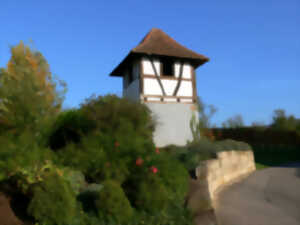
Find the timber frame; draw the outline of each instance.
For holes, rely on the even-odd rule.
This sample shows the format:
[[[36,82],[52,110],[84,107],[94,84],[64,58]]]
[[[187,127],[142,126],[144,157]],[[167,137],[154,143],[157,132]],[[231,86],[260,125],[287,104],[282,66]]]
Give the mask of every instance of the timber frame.
[[[164,76],[160,73],[161,74],[158,74],[154,65],[153,59],[148,56],[145,57],[140,57],[140,68],[139,72],[140,72],[139,78],[140,94],[140,99],[144,102],[162,103],[165,104],[173,103],[192,104],[196,103],[197,97],[195,70],[194,66],[191,65],[191,78],[182,78],[183,72],[184,61],[180,61],[180,68],[179,77],[171,76]],[[150,79],[154,79],[158,81],[160,85],[163,95],[150,95],[144,94],[144,78]],[[192,84],[192,90],[193,88],[192,96],[177,96],[177,93],[181,85],[181,81],[190,81]],[[176,86],[172,95],[166,95],[164,88],[161,82],[161,80],[172,80],[176,81],[177,79],[177,83]],[[153,71],[156,74],[144,74],[143,58],[147,59],[150,61]],[[161,99],[159,101],[149,100],[149,98],[157,98]],[[164,99],[173,99],[176,101],[164,101]],[[162,62],[160,60],[160,72],[162,67]],[[191,102],[186,102],[183,100],[191,100]]]

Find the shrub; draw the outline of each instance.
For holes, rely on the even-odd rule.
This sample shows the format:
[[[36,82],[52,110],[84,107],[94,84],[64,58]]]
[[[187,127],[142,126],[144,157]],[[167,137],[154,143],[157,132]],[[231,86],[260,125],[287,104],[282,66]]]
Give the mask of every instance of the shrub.
[[[123,223],[129,221],[133,214],[133,210],[126,196],[123,191],[123,190],[118,183],[112,180],[106,180],[106,181],[102,183],[103,187],[103,188],[100,192],[97,199],[95,200],[95,204],[97,208],[99,217],[109,221],[111,219],[116,221],[119,223]]]
[[[77,198],[81,203],[84,211],[89,214],[94,216],[97,215],[97,209],[95,203],[95,201],[99,196],[100,191],[103,189],[103,184],[90,183],[92,184],[88,184],[80,193]]]
[[[232,140],[212,141],[206,138],[202,137],[200,140],[189,143],[187,146],[183,147],[173,146],[169,146],[163,149],[183,163],[186,168],[191,174],[201,161],[216,158],[218,152],[222,151],[239,150],[251,150],[251,146],[244,142],[236,141]]]
[[[53,125],[49,137],[48,144],[52,149],[56,150],[65,147],[69,143],[79,143],[82,136],[87,134],[92,131],[95,127],[93,122],[89,120],[84,116],[80,110],[73,109],[67,110],[59,114],[59,115]]]
[[[63,167],[62,172],[63,179],[69,183],[72,189],[75,193],[77,196],[85,186],[86,184],[84,174],[80,171],[73,170],[69,168],[64,168]]]
[[[111,137],[107,135],[103,135],[99,134],[92,134],[88,136],[82,138],[82,142],[77,145],[73,144],[69,144],[66,148],[62,149],[58,154],[60,157],[60,163],[64,166],[68,166],[74,169],[82,171],[89,182],[101,183],[104,179],[114,179],[121,183],[125,180],[129,173],[127,165],[129,160],[125,157],[122,157],[123,154],[119,148],[120,147],[115,147],[115,143]]]
[[[157,213],[157,212],[165,210],[171,200],[168,192],[160,177],[155,174],[148,173],[148,174],[139,181],[137,182],[137,186],[135,190],[136,191],[135,195],[131,195],[133,201],[135,206],[140,210],[144,210],[149,213]]]
[[[48,149],[40,147],[34,140],[34,137],[30,133],[25,132],[21,136],[17,137],[11,136],[0,136],[0,179],[13,179],[18,182],[19,186],[26,192],[29,185],[33,183],[39,182],[40,176],[43,171],[48,167],[47,162],[51,162],[55,157],[52,152]]]
[[[168,155],[168,154],[162,152],[153,159],[151,163],[158,166],[159,171],[157,174],[161,179],[166,188],[169,195],[172,200],[173,201],[183,205],[184,201],[184,199],[186,196],[188,190],[189,174],[187,170],[182,163]]]
[[[230,139],[226,139],[228,140],[224,140],[216,142],[218,150],[219,151],[227,151],[234,150],[245,151],[250,150],[252,149],[250,145],[244,142],[232,140]]]
[[[54,173],[50,173],[43,181],[34,187],[33,196],[28,209],[28,213],[36,219],[39,223],[49,225],[59,224],[62,225],[68,225],[72,224],[75,218],[79,216],[78,211],[75,194],[68,183],[61,178],[58,174]]]
[[[127,100],[129,99],[120,98],[114,95],[108,95],[106,96],[92,96],[88,99],[81,105],[81,109],[84,115],[90,120],[94,121],[96,126],[97,130],[103,133],[109,134],[115,137],[115,135],[123,126],[119,126],[126,121],[133,127],[133,129],[138,136],[141,136],[147,139],[152,139],[152,135],[154,128],[154,123],[151,117],[150,111],[145,105]]]

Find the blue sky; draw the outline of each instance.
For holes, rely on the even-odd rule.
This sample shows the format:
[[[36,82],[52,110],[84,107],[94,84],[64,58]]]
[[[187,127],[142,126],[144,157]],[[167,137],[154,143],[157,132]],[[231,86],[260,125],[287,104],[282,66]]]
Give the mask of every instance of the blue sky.
[[[198,68],[197,73],[197,89],[204,102],[214,105],[218,110],[212,121],[217,124],[237,114],[241,114],[247,124],[257,121],[269,123],[274,110],[280,108],[285,109],[287,113],[300,118],[300,0],[263,0],[242,1],[238,0],[216,1],[186,1],[168,0],[158,1],[154,0],[144,1],[131,0],[119,1],[112,0],[108,1],[87,0],[83,1],[67,1],[0,0],[0,67],[4,67],[9,59],[9,46],[16,45],[21,39],[27,43],[32,40],[35,46],[45,57],[50,65],[52,72],[67,83],[68,89],[64,107],[76,107],[86,98],[93,94],[100,95],[111,93],[122,95],[121,79],[107,76],[114,67],[124,58],[131,48],[135,47],[148,31],[153,27],[160,28],[180,43],[189,48],[210,58],[210,62]]]

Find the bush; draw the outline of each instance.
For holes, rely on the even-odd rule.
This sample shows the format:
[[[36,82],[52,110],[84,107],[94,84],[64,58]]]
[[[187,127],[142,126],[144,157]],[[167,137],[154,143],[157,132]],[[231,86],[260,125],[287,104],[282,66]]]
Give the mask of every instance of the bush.
[[[73,223],[75,218],[79,217],[75,194],[68,183],[61,178],[58,174],[54,173],[50,173],[43,181],[34,187],[33,196],[28,209],[28,213],[36,219],[39,223],[49,225],[53,225],[57,224],[62,225],[69,225]]]
[[[58,153],[60,159],[60,163],[64,166],[68,166],[76,170],[82,171],[89,182],[101,183],[104,179],[114,179],[121,183],[125,180],[129,173],[127,165],[128,165],[128,159],[124,155],[124,153],[119,150],[119,146],[115,148],[115,143],[111,137],[107,135],[93,134],[82,138],[82,142],[77,145],[73,144],[69,145]]]
[[[18,183],[20,188],[22,188],[25,193],[30,184],[34,183],[39,182],[39,178],[41,174],[47,166],[47,162],[51,162],[51,160],[55,158],[55,155],[48,149],[39,146],[35,141],[33,136],[29,133],[25,132],[21,136],[17,137],[11,136],[0,136],[0,181],[6,179],[13,179]]]
[[[140,210],[144,210],[149,213],[156,213],[160,211],[164,211],[170,202],[171,200],[168,192],[162,180],[155,174],[148,173],[147,176],[143,177],[137,184],[136,191],[135,195],[131,195],[133,201],[135,206]]]
[[[232,140],[230,139],[225,140],[216,142],[218,150],[219,151],[227,151],[236,150],[243,151],[252,150],[251,146],[248,144],[244,142]]]
[[[48,144],[52,149],[56,150],[65,147],[69,143],[80,143],[81,137],[87,134],[92,131],[95,127],[93,122],[89,120],[84,116],[80,110],[72,109],[60,113],[53,125],[49,137]]]
[[[133,214],[133,210],[126,196],[123,191],[123,190],[118,183],[112,180],[106,180],[106,181],[102,183],[103,187],[99,194],[97,199],[95,200],[95,204],[97,208],[99,217],[103,219],[108,221],[110,220],[114,220],[118,222],[119,223],[123,223],[129,221]]]
[[[96,216],[97,214],[97,209],[95,203],[95,198],[96,200],[99,196],[100,191],[103,189],[103,184],[100,184],[93,183],[89,184],[84,188],[83,189],[78,196],[77,199],[81,202],[84,212],[89,213],[87,214],[92,215]]]
[[[213,141],[203,137],[200,140],[189,143],[188,145],[184,147],[172,146],[168,146],[163,149],[169,153],[183,163],[184,166],[191,174],[198,165],[202,161],[212,159],[217,157],[217,153],[223,151],[237,150],[241,151],[246,150],[252,150],[251,146],[244,142],[231,140]]]
[[[149,109],[144,105],[139,103],[133,102],[129,100],[124,98],[120,98],[114,95],[109,95],[105,96],[92,96],[88,99],[81,105],[81,109],[83,113],[87,118],[95,123],[96,129],[102,133],[109,134],[115,137],[115,134],[122,129],[121,125],[127,122],[127,124],[132,126],[136,134],[143,137],[147,139],[152,139],[152,134],[154,130],[154,123],[151,117]]]
[[[157,165],[158,170],[157,176],[159,176],[166,188],[169,195],[172,200],[173,201],[183,205],[184,201],[185,198],[188,191],[189,173],[182,163],[181,163],[177,160],[171,157],[166,153],[162,152],[153,159],[151,163],[154,165]]]

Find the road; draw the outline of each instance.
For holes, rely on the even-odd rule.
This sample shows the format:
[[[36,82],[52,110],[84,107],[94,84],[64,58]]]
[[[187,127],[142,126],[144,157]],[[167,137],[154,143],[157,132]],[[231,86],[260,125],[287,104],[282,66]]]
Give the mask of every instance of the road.
[[[255,172],[245,179],[226,188],[222,191],[218,195],[215,213],[218,221],[218,225],[300,225],[300,163],[295,163],[285,166],[268,168],[261,170]]]

